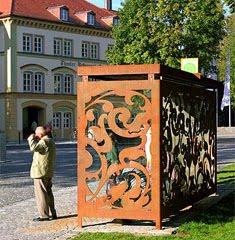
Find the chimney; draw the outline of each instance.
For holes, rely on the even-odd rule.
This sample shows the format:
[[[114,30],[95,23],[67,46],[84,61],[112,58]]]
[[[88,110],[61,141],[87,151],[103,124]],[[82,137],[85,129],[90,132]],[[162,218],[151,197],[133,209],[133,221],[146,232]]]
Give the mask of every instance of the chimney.
[[[112,0],[105,0],[105,8],[108,10],[112,10]]]

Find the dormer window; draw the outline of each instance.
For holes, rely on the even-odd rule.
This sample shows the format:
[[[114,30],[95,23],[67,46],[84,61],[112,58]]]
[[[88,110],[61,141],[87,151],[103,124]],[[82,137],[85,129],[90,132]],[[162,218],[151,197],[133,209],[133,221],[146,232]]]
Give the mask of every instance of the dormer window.
[[[120,18],[116,15],[113,15],[104,17],[101,18],[104,23],[111,27],[114,26],[118,25],[120,22]]]
[[[95,25],[95,14],[93,12],[89,12],[88,14],[87,12],[87,24],[90,25]]]
[[[68,21],[69,19],[69,13],[68,9],[63,7],[63,8],[60,9],[60,16],[62,21]]]
[[[113,26],[115,26],[119,24],[120,22],[120,18],[118,17],[114,17],[113,20]]]

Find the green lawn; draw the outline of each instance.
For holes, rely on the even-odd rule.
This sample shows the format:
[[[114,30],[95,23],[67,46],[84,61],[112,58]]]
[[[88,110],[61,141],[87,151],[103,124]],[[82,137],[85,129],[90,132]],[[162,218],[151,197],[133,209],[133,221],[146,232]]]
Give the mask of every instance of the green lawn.
[[[136,236],[131,234],[109,233],[83,233],[71,239],[72,240],[112,240],[116,239],[121,240],[133,240],[131,239],[140,240],[151,240],[155,239],[160,240],[231,240],[235,239],[235,222],[234,218],[235,208],[235,193],[233,192],[226,197],[221,200],[218,204],[205,212],[201,212],[192,220],[181,224],[177,232],[177,234],[165,237],[148,236]],[[218,184],[235,184],[235,164],[231,164],[218,172],[217,176]]]
[[[228,182],[228,184],[232,183],[230,184],[235,184],[235,164],[231,164],[227,166],[221,170],[217,173],[217,182],[220,183],[227,184]]]

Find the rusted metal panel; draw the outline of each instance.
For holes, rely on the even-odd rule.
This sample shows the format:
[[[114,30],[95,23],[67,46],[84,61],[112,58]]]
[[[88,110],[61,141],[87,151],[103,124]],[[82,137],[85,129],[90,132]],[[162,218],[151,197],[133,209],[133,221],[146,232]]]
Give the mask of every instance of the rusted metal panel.
[[[160,135],[160,124],[158,112],[160,102],[158,96],[160,91],[158,81],[135,81],[127,82],[123,81],[109,82],[88,82],[84,81],[78,84],[78,185],[78,212],[80,225],[82,225],[81,217],[86,217],[93,216],[128,219],[143,219],[156,221],[158,226],[161,226],[161,220],[156,212],[160,210],[160,185],[159,181],[160,171],[158,161],[151,162],[151,159],[147,158],[145,149],[147,142],[147,138],[151,141],[151,136],[147,137],[148,131],[152,131],[151,120],[153,119],[154,134],[152,139],[154,139],[148,147],[152,146],[150,154],[156,157],[160,155],[159,143]],[[156,101],[152,101],[153,91]]]
[[[190,88],[170,82],[162,82],[161,87],[162,100],[161,133],[162,138],[161,149],[162,179],[162,187],[163,211],[165,216],[171,212],[175,211],[181,208],[189,205],[216,191],[216,181],[215,177],[216,171],[216,103],[215,92],[204,89]]]

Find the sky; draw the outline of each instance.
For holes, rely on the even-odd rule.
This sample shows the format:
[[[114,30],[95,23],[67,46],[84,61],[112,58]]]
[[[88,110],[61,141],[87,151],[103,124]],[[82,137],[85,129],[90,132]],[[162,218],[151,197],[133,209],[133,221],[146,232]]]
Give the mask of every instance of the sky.
[[[100,7],[104,7],[105,0],[87,0],[94,4]],[[112,7],[115,11],[116,10],[120,7],[120,4],[122,0],[113,0],[112,3]]]

